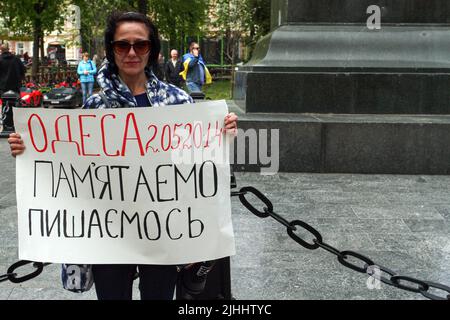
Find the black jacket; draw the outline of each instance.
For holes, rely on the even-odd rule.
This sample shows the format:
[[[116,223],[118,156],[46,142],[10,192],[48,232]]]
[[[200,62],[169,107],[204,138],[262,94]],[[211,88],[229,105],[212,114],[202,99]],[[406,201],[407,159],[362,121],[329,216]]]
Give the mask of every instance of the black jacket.
[[[179,59],[177,62],[174,66],[170,58],[166,63],[165,69],[166,79],[167,82],[173,84],[177,86],[180,86],[183,80],[179,73],[183,71],[184,67],[181,61]]]
[[[5,92],[9,90],[12,90],[16,92],[19,92],[21,85],[21,81],[23,80],[26,70],[23,64],[20,59],[9,52],[5,52],[0,55],[0,91]]]
[[[165,67],[164,63],[158,63],[153,66],[153,72],[158,79],[158,80],[162,81],[166,80],[164,79],[165,71]]]

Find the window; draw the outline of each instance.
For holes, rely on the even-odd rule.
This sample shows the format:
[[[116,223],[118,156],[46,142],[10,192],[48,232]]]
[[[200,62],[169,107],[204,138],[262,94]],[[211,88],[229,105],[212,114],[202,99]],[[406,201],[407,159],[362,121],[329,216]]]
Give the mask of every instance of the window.
[[[16,46],[16,52],[17,54],[22,55],[24,54],[24,43],[22,42],[18,42]]]

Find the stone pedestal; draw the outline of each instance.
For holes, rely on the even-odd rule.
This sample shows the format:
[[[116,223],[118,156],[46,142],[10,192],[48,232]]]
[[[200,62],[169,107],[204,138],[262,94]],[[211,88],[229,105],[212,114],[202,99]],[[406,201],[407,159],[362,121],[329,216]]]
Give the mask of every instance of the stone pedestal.
[[[258,43],[252,61],[238,69],[235,76],[234,99],[246,112],[303,113],[389,114],[450,114],[450,34],[450,2],[446,0],[302,0],[295,1],[272,0],[272,31]],[[369,16],[366,9],[371,5],[379,6],[381,14],[381,30],[370,30],[366,23]]]

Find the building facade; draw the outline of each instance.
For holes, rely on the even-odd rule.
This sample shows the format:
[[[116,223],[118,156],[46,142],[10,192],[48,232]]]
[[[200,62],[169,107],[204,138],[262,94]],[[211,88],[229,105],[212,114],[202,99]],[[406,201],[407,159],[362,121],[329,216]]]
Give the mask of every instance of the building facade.
[[[64,59],[68,60],[70,59],[81,60],[81,22],[80,7],[73,5],[69,5],[68,8],[64,25],[61,31],[56,30],[44,37],[44,45],[45,55],[48,55],[54,47],[60,47],[64,53]],[[32,57],[33,49],[33,41],[32,36],[16,36],[7,30],[3,24],[2,32],[0,34],[0,43],[6,42],[9,44],[10,50],[21,56],[26,52]]]

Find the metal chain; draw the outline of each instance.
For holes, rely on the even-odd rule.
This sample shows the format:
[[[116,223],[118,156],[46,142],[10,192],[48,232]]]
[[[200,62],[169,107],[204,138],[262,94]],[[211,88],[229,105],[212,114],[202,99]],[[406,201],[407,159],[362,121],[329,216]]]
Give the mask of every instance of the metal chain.
[[[420,293],[425,297],[432,300],[450,300],[450,287],[442,284],[399,275],[390,269],[374,263],[371,259],[363,255],[353,251],[341,251],[324,242],[323,242],[321,233],[305,222],[300,220],[288,221],[273,211],[273,205],[270,200],[266,197],[258,190],[253,187],[245,187],[237,191],[231,192],[231,196],[238,196],[242,204],[252,213],[261,218],[272,217],[278,222],[286,227],[288,235],[295,241],[305,248],[312,250],[321,248],[337,256],[338,261],[346,267],[361,273],[365,273],[386,284],[401,289],[413,292]],[[43,268],[52,263],[44,263],[20,260],[9,267],[6,274],[0,275],[0,283],[8,280],[14,283],[18,283],[26,281],[36,277],[43,271]],[[262,211],[253,206],[245,197],[248,193],[253,194],[265,204]],[[14,271],[20,267],[31,263],[36,270],[30,274],[20,277]],[[299,227],[305,229],[314,236],[312,243],[309,243],[295,234]],[[429,292],[429,288],[439,289],[448,293],[446,297],[438,296]],[[357,265],[347,261],[349,256],[359,259],[364,265]],[[377,269],[390,277],[383,276],[376,272]],[[402,281],[412,285],[403,284],[399,281]]]
[[[36,277],[42,272],[44,267],[52,263],[45,263],[35,262],[23,260],[19,260],[19,261],[10,266],[6,274],[0,275],[0,283],[8,280],[14,283],[19,283],[27,281]],[[18,273],[12,272],[19,268],[32,262],[32,266],[37,269],[29,274],[18,278]],[[230,196],[239,196],[246,193],[239,191],[232,191]],[[138,278],[139,274],[136,272],[133,277],[133,281]],[[8,108],[8,105],[3,107]],[[7,111],[6,109],[5,115]]]
[[[7,117],[7,113],[9,112],[10,107],[8,102],[4,102],[5,104],[6,105],[2,106],[2,110],[1,123],[4,124],[4,120],[5,121]]]
[[[421,280],[406,276],[402,276],[387,268],[379,265],[367,257],[354,251],[341,251],[324,242],[323,242],[321,233],[304,221],[296,220],[289,222],[273,211],[273,205],[268,198],[259,191],[253,187],[243,187],[237,194],[242,204],[252,213],[261,218],[265,218],[270,216],[287,228],[288,235],[296,242],[305,248],[312,250],[321,248],[337,256],[339,263],[348,268],[358,272],[367,274],[376,279],[388,285],[401,289],[422,294],[425,297],[432,300],[450,300],[450,287],[445,285],[433,282]],[[264,203],[263,211],[259,210],[246,199],[245,195],[251,193]],[[314,236],[312,242],[308,242],[294,233],[299,229],[304,229]],[[448,293],[445,297],[436,295],[429,292],[429,288],[439,289]],[[355,258],[361,262],[358,264],[352,263],[347,259],[350,257]]]
[[[45,266],[52,264],[50,263],[46,263],[36,262],[24,260],[19,260],[8,268],[6,274],[0,275],[0,283],[8,280],[14,283],[21,283],[27,281],[36,277],[41,274]],[[33,264],[32,265],[36,270],[26,275],[19,277],[17,272],[14,272],[19,268],[29,264]]]
[[[5,273],[7,274],[0,275],[0,283],[6,281],[8,281],[10,277],[15,277],[18,275],[15,273]]]

